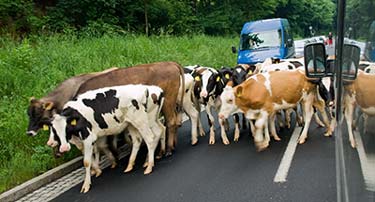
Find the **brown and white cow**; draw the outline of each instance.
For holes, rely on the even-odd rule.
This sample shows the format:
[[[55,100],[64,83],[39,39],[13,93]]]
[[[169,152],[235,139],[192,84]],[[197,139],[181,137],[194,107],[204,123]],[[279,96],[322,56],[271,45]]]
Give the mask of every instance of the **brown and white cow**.
[[[347,124],[350,144],[354,149],[356,146],[356,142],[354,138],[352,129],[353,117],[353,113],[356,105],[360,108],[363,113],[370,116],[375,116],[375,88],[372,87],[375,85],[375,74],[371,74],[358,70],[357,78],[351,83],[343,86],[345,90],[344,93],[344,113]]]
[[[317,95],[317,84],[309,81],[302,70],[296,70],[292,71],[279,71],[267,73],[257,74],[249,78],[243,83],[233,88],[227,86],[221,96],[222,106],[219,115],[220,119],[228,118],[232,113],[239,112],[245,113],[246,118],[250,120],[255,120],[255,130],[254,141],[258,151],[265,149],[269,144],[268,124],[269,116],[273,116],[278,110],[291,108],[296,106],[300,101],[304,112],[305,126],[299,139],[299,143],[303,144],[307,138],[307,134],[313,112],[313,105],[325,105],[316,99]],[[322,113],[327,127],[326,136],[332,135],[332,131],[329,125],[329,121],[324,109]],[[275,128],[273,120],[271,123],[271,129]],[[265,132],[265,139],[263,136],[263,129]]]
[[[100,75],[88,80],[80,86],[80,87],[77,91],[77,95],[85,92],[89,90],[97,89],[107,87],[131,84],[139,84],[159,86],[164,92],[165,101],[163,107],[162,112],[165,118],[166,122],[168,138],[167,151],[167,155],[171,155],[175,147],[177,140],[177,127],[182,123],[180,112],[183,106],[184,88],[184,72],[182,67],[177,62],[159,62],[155,63],[138,65],[126,68],[122,68]]]

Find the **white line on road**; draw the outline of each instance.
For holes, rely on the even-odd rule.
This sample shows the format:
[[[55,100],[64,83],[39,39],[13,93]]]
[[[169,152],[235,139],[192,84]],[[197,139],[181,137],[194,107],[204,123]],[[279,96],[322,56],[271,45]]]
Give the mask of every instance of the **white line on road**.
[[[289,169],[294,155],[297,145],[299,136],[302,129],[302,127],[296,127],[290,139],[288,144],[287,149],[286,149],[280,164],[276,174],[274,178],[274,182],[286,182],[286,178],[288,174]]]
[[[358,131],[354,131],[354,135],[357,142],[357,150],[359,157],[360,162],[363,176],[367,190],[375,192],[375,169],[374,171],[375,165],[375,156],[371,155],[366,155],[363,144],[362,139]]]

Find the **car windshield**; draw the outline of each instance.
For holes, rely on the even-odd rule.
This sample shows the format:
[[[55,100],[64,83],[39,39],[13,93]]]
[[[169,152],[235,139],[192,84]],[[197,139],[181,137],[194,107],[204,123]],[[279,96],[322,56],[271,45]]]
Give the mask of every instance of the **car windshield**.
[[[277,30],[270,30],[272,31],[256,32],[241,35],[240,50],[250,50],[268,48],[275,47],[279,47],[281,43],[281,35],[280,30],[276,31]]]

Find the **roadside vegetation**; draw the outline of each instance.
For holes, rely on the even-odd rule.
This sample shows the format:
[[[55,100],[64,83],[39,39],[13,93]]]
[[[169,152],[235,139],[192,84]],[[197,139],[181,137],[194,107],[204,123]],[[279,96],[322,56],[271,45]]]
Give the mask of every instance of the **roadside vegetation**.
[[[109,36],[105,35],[99,38],[91,37],[78,37],[74,35],[58,35],[47,37],[28,37],[20,42],[4,39],[0,40],[0,127],[0,193],[79,155],[77,151],[66,154],[63,158],[55,159],[51,148],[45,145],[48,139],[48,133],[43,131],[35,137],[30,137],[26,135],[28,120],[26,112],[30,96],[39,98],[44,96],[64,80],[72,76],[83,73],[103,70],[114,66],[121,67],[132,66],[138,64],[160,61],[176,61],[183,65],[191,65],[198,64],[218,68],[222,66],[234,66],[236,62],[236,55],[231,52],[231,45],[238,45],[238,38],[222,37],[211,37],[202,35],[174,37],[169,36],[159,37],[150,37],[131,35],[122,36],[116,35]]]

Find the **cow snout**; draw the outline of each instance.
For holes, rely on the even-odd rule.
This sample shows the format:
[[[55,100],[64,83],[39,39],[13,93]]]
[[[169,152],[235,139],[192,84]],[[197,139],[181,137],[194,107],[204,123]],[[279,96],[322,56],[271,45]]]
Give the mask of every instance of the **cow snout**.
[[[200,94],[201,97],[206,98],[208,93],[206,92],[208,91],[202,91]]]
[[[61,153],[68,152],[70,149],[70,144],[68,144],[70,143],[66,144],[60,146],[60,151]]]
[[[35,136],[37,133],[34,131],[28,131],[25,133],[29,136]]]

